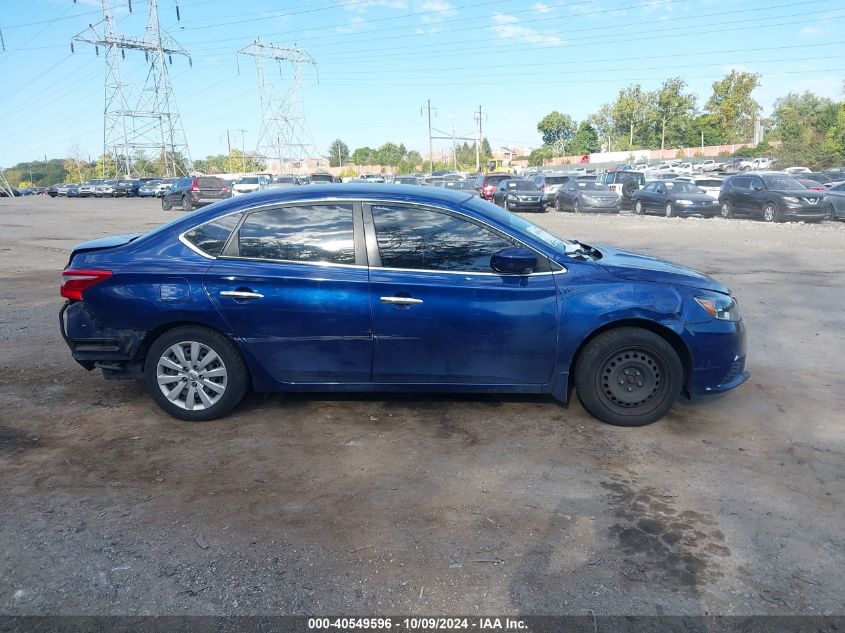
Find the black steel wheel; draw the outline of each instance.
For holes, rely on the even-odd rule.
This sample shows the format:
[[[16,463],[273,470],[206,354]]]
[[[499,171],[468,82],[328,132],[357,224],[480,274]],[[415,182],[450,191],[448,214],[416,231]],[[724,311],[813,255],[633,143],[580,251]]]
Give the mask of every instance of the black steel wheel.
[[[620,426],[643,426],[657,421],[666,414],[679,396],[683,383],[683,366],[677,353],[669,342],[654,332],[634,327],[622,327],[600,334],[587,345],[579,357],[575,372],[575,384],[579,398],[586,409],[595,417],[607,423]]]

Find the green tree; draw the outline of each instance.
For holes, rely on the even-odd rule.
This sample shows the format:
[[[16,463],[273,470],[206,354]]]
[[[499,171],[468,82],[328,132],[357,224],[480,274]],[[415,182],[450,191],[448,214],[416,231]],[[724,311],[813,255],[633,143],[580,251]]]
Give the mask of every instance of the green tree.
[[[554,152],[551,147],[543,145],[543,147],[533,150],[528,157],[528,166],[542,166],[544,161],[554,157]]]
[[[391,142],[386,142],[376,151],[376,155],[378,164],[393,167],[398,166],[405,156],[406,152],[404,145],[397,145]]]
[[[649,145],[649,138],[644,138],[648,128],[648,123],[654,119],[656,95],[652,92],[644,91],[640,84],[634,84],[620,90],[616,101],[611,107],[612,116],[618,132],[627,133],[628,139],[627,147],[631,149]]]
[[[349,161],[349,147],[339,138],[331,143],[328,151],[330,166],[334,167],[338,167]]]
[[[583,121],[578,127],[569,146],[569,151],[571,154],[582,155],[600,151],[600,145],[596,131],[588,121]]]
[[[832,166],[841,156],[841,152],[833,139],[836,134],[831,132],[837,128],[839,110],[843,106],[830,99],[820,97],[808,91],[801,94],[790,93],[775,102],[772,118],[774,126],[772,135],[783,142],[777,153],[782,162],[823,167]]]
[[[734,70],[722,79],[713,83],[713,92],[704,107],[707,112],[714,115],[722,137],[729,143],[742,142],[750,142],[752,137],[754,121],[760,115],[761,105],[752,97],[752,93],[759,85],[759,74]]]
[[[587,121],[596,132],[601,149],[605,151],[612,151],[619,146],[619,136],[613,114],[612,106],[604,103],[598,111],[587,118]]]
[[[375,150],[366,146],[355,149],[350,158],[353,163],[357,165],[368,165],[374,163]]]
[[[681,146],[686,130],[690,125],[696,109],[696,98],[694,94],[684,92],[687,86],[686,82],[678,77],[666,80],[657,92],[655,101],[656,111],[661,131],[661,150],[665,149],[667,137],[671,146],[677,147]]]
[[[692,119],[689,124],[685,132],[684,146],[694,146],[705,145],[705,146],[726,144],[726,142],[716,116],[712,114],[702,114]]]
[[[557,111],[553,111],[544,117],[537,125],[537,129],[542,135],[544,145],[551,147],[558,153],[563,154],[568,143],[572,138],[575,132],[575,123],[571,116],[561,113]]]

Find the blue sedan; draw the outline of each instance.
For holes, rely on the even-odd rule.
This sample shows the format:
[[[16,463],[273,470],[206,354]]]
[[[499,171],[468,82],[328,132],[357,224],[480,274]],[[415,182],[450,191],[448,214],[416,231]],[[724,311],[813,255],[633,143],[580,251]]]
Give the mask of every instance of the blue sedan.
[[[338,184],[270,190],[218,202],[144,234],[102,238],[75,246],[62,278],[61,330],[75,360],[87,369],[100,368],[108,378],[142,378],[149,393],[165,412],[184,420],[209,420],[229,413],[250,387],[259,391],[373,391],[543,393],[566,402],[574,389],[588,412],[608,423],[626,426],[646,425],[663,417],[678,397],[724,392],[745,382],[745,331],[735,300],[724,285],[695,270],[603,245],[592,246],[559,237],[468,192],[395,185]]]

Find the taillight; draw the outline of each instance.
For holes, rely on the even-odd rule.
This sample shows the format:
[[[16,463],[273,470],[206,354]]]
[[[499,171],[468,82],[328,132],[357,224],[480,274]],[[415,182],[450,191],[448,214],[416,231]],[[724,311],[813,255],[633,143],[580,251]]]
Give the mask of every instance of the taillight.
[[[199,190],[198,185],[198,180],[194,178],[192,186],[190,190],[191,191],[197,191]]]
[[[67,269],[62,272],[62,282],[60,292],[61,296],[73,301],[77,301],[82,300],[83,292],[94,285],[103,281],[111,277],[113,272],[106,270],[95,270]]]

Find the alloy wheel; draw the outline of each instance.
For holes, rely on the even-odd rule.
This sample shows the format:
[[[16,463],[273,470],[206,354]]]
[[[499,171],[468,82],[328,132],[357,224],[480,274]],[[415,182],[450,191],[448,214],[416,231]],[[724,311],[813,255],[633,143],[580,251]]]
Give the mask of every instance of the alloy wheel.
[[[172,345],[164,350],[157,363],[157,382],[162,393],[177,407],[190,411],[204,410],[213,406],[222,398],[227,386],[228,374],[221,357],[208,345],[194,341],[184,341]]]

